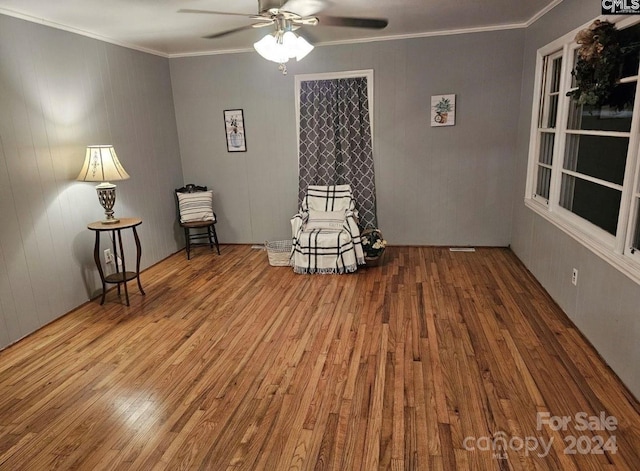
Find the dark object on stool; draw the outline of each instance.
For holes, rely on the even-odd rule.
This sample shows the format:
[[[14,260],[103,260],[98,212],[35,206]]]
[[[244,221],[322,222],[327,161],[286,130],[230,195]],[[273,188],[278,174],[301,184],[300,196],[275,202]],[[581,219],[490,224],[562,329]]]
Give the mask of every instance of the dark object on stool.
[[[180,226],[184,229],[185,234],[187,258],[190,259],[190,252],[192,247],[197,246],[204,246],[209,245],[212,249],[214,242],[216,247],[218,255],[220,255],[219,245],[215,228],[217,218],[212,208],[212,191],[208,190],[206,186],[198,186],[193,184],[189,184],[181,188],[175,190],[177,206]]]

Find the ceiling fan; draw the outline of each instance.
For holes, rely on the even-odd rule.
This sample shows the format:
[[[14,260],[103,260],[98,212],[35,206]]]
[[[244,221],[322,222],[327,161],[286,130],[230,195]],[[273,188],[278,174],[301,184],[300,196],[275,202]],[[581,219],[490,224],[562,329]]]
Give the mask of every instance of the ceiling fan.
[[[316,14],[324,9],[329,2],[325,0],[289,0],[284,3],[272,0],[258,0],[258,14],[246,14],[208,10],[180,9],[178,13],[212,14],[217,15],[240,16],[252,19],[254,23],[205,36],[208,39],[214,39],[245,30],[273,26],[275,30],[274,34],[269,34],[253,45],[257,52],[267,59],[279,63],[283,74],[287,74],[284,63],[290,58],[296,57],[298,61],[312,50],[313,46],[300,36],[296,35],[292,32],[303,26],[331,26],[376,29],[384,29],[388,23],[388,19],[333,16]]]

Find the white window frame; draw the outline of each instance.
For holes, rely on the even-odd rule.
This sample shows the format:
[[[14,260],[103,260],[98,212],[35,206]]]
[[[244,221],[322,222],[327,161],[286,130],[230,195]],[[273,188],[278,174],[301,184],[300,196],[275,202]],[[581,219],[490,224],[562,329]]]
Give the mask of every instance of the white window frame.
[[[539,65],[540,71],[540,79],[537,83],[538,89],[538,111],[536,114],[536,123],[532,127],[532,135],[533,151],[535,155],[532,161],[532,191],[528,193],[534,199],[538,202],[547,206],[549,205],[549,199],[537,194],[537,183],[539,167],[543,166],[551,170],[551,178],[549,190],[550,195],[553,187],[553,181],[554,175],[553,168],[553,164],[558,156],[558,128],[560,125],[561,113],[560,101],[562,90],[562,85],[557,93],[558,99],[556,111],[556,123],[554,128],[549,128],[542,125],[548,121],[548,115],[550,107],[550,99],[549,84],[552,73],[552,64],[555,59],[562,58],[560,77],[560,82],[563,82],[565,62],[563,55],[564,51],[561,49],[541,56]],[[539,160],[541,150],[540,148],[542,134],[554,134],[554,146],[552,154],[551,165],[542,165]],[[544,110],[545,116],[539,116],[540,106]],[[544,67],[545,58],[548,58],[546,70]]]
[[[525,205],[585,246],[640,285],[640,250],[632,251],[631,247],[640,198],[640,81],[638,76],[629,77],[622,81],[636,81],[636,91],[632,121],[630,130],[624,180],[622,185],[606,184],[621,190],[621,202],[617,228],[615,236],[564,208],[559,204],[562,173],[571,174],[571,171],[563,168],[566,141],[569,134],[610,134],[618,136],[625,133],[567,130],[567,124],[570,98],[565,95],[571,88],[571,70],[573,66],[574,52],[578,46],[574,38],[579,31],[591,25],[591,21],[543,47],[537,51],[529,149],[529,156],[525,194]],[[544,66],[545,56],[555,57],[561,53],[562,57],[560,89],[556,122],[549,194],[549,200],[536,195],[537,175],[541,127],[539,117],[541,107]],[[614,22],[618,28],[622,29],[640,22],[639,17],[600,16],[598,19]],[[593,179],[594,183],[603,184],[599,179]],[[580,175],[582,179],[588,180],[591,178]]]

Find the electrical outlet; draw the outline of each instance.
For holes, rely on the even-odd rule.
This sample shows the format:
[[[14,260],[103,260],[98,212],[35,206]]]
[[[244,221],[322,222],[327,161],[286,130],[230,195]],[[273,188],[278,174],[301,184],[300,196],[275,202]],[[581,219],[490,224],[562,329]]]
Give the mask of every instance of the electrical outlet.
[[[111,251],[111,249],[105,249],[104,252],[104,260],[106,264],[113,263],[114,259],[113,260],[113,255]]]
[[[578,276],[578,270],[575,268],[573,268],[572,276],[571,281],[573,285],[577,286]]]

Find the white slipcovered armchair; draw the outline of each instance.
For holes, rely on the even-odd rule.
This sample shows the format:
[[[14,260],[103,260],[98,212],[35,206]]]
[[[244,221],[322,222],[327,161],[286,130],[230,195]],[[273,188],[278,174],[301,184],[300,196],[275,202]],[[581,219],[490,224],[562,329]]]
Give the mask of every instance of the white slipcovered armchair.
[[[337,185],[335,186],[309,186],[298,213],[291,219],[293,244],[292,249],[292,261],[295,273],[347,273],[356,271],[358,266],[365,263],[357,220],[357,212],[350,185]]]

